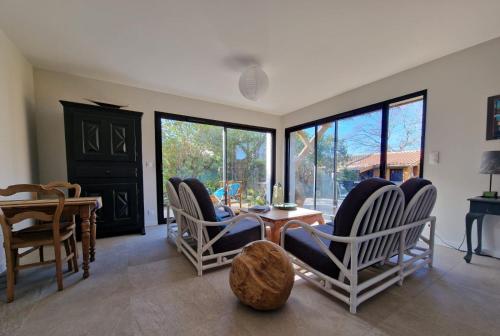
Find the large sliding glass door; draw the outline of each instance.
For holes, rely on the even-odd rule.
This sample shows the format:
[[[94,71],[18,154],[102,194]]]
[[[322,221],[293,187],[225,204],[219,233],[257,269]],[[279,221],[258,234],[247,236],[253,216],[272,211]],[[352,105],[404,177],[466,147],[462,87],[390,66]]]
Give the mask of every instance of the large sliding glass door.
[[[271,187],[274,182],[275,130],[255,127],[238,125],[216,121],[188,117],[157,112],[155,117],[156,127],[156,141],[158,204],[159,221],[164,222],[167,217],[171,216],[165,207],[167,194],[165,184],[169,177],[177,176],[182,178],[195,177],[201,180],[207,188],[214,204],[225,204],[235,207],[269,203],[271,195]]]
[[[423,145],[422,140],[423,130],[421,126],[423,123],[424,100],[418,97],[396,102],[389,105],[388,116],[387,168],[386,177],[396,184],[399,184],[412,177],[420,177],[423,152],[422,149]]]
[[[327,215],[332,215],[334,210],[336,196],[336,173],[335,169],[337,156],[336,155],[337,146],[336,133],[336,128],[337,126],[335,122],[331,122],[317,126],[317,158],[316,181],[316,197],[315,199],[316,209],[321,211]]]
[[[422,176],[423,142],[425,111],[425,91],[388,101],[303,125],[290,128],[285,131],[287,143],[286,179],[285,183],[288,200],[304,207],[322,211],[326,218],[332,217],[348,193],[362,180],[373,177],[386,178],[398,184],[414,176]]]
[[[302,207],[313,209],[314,205],[315,152],[315,128],[313,127],[299,130],[290,134],[289,142],[290,156],[290,167],[288,179],[292,188],[289,188],[289,200],[298,204]]]
[[[381,139],[382,119],[382,112],[380,109],[370,112],[351,117],[346,118],[336,121],[338,130],[337,135],[337,161],[336,167],[337,175],[336,179],[338,188],[337,204],[344,199],[347,194],[363,179],[374,177],[381,177],[380,171],[382,138]]]
[[[179,121],[167,119],[161,119],[161,128],[162,174],[164,181],[173,176],[195,176],[201,180],[209,189],[213,189],[217,187],[217,183],[223,179],[223,127],[204,124]]]
[[[226,134],[227,138],[226,142],[227,146],[226,194],[226,203],[230,205],[236,204],[239,206],[251,204],[266,204],[270,200],[272,160],[271,157],[272,137],[270,133],[261,132],[238,129],[227,128]]]

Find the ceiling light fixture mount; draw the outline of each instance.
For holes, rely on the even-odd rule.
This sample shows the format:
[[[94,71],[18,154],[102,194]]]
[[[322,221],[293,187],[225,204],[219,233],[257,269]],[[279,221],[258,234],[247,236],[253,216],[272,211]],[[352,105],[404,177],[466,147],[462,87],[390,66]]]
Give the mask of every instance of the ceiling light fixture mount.
[[[267,90],[269,86],[269,80],[267,74],[262,70],[260,66],[256,65],[252,65],[244,70],[241,75],[239,81],[239,88],[242,95],[246,98],[253,101],[257,101]]]

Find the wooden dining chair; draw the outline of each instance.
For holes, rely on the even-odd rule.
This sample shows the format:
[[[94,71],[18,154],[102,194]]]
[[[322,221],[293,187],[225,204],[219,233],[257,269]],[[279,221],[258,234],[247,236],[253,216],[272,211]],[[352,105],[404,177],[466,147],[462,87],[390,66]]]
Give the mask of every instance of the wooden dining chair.
[[[21,184],[7,187],[6,189],[0,189],[0,196],[7,197],[22,193],[35,193],[41,195],[58,199],[57,205],[51,209],[32,210],[19,208],[14,211],[0,208],[0,223],[3,233],[7,267],[7,302],[12,302],[14,298],[14,287],[16,280],[18,271],[22,269],[53,263],[56,265],[56,275],[58,290],[63,290],[62,263],[73,258],[76,263],[76,256],[74,252],[70,252],[63,260],[61,253],[61,244],[70,239],[74,233],[73,228],[69,226],[62,228],[60,224],[65,202],[65,194],[59,189],[30,184]],[[54,250],[55,259],[53,260],[20,265],[19,262],[20,257],[24,256],[36,250],[42,246],[53,246]],[[31,231],[27,228],[23,228],[16,230],[16,226],[20,226],[20,223],[28,220],[37,221],[43,223],[51,223],[52,230]],[[23,249],[27,248],[29,249],[19,254],[19,249]]]
[[[64,213],[60,223],[60,229],[72,229],[74,233],[71,238],[65,241],[64,244],[66,255],[72,252],[75,253],[75,258],[68,261],[68,269],[78,272],[78,250],[76,242],[76,226],[75,215],[64,215]],[[42,186],[49,189],[56,188],[64,192],[67,197],[79,198],[81,194],[81,186],[78,184],[74,184],[64,181],[53,181]],[[28,231],[51,231],[52,227],[51,223],[41,223],[40,222],[25,230]],[[38,250],[40,262],[44,262],[44,247],[40,246]],[[44,195],[39,195],[38,193],[34,193],[33,197],[36,199],[40,199]]]

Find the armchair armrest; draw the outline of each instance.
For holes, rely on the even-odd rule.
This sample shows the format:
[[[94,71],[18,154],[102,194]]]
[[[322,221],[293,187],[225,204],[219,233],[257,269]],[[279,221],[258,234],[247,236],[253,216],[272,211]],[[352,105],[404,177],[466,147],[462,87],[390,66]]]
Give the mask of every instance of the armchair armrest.
[[[281,239],[280,243],[282,247],[284,247],[285,239],[285,234],[288,229],[294,229],[289,226],[297,226],[305,230],[309,234],[324,253],[332,260],[342,273],[350,280],[354,275],[330,250],[321,240],[320,237],[333,242],[348,244],[351,246],[350,249],[346,249],[346,253],[351,253],[351,257],[358,254],[358,246],[363,242],[387,235],[402,232],[403,234],[410,229],[429,222],[433,225],[435,218],[429,217],[419,221],[389,229],[362,236],[357,236],[353,237],[349,236],[337,236],[325,233],[316,229],[312,226],[299,220],[294,220],[290,221],[284,225],[281,234]],[[400,245],[400,250],[402,251],[406,248]]]
[[[343,237],[331,235],[318,230],[309,224],[306,223],[299,220],[293,220],[286,223],[283,227],[281,233],[281,239],[280,244],[284,249],[285,238],[285,234],[288,229],[294,229],[289,226],[298,226],[308,232],[315,241],[320,248],[349,279],[351,279],[349,270],[343,264],[330,250],[329,247],[324,244],[319,237],[325,238],[325,239],[342,243],[352,243],[354,237]]]
[[[241,214],[220,222],[213,222],[196,219],[185,212],[181,211],[182,216],[186,219],[191,221],[197,224],[198,237],[203,237],[203,228],[211,226],[226,226],[215,237],[203,244],[202,251],[203,253],[208,249],[231,229],[244,219],[248,218],[252,218],[256,220],[260,224],[261,230],[261,239],[265,239],[265,225],[261,218],[255,214],[249,213]]]
[[[222,207],[225,211],[229,213],[231,217],[234,217],[235,215],[234,211],[229,206],[225,205],[222,205],[218,207]]]

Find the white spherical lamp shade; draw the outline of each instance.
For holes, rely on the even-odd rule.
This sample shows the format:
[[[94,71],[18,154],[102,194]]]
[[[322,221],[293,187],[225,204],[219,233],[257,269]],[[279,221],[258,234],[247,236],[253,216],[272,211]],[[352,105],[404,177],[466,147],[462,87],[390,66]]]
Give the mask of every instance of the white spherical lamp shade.
[[[257,101],[267,90],[269,85],[269,80],[266,73],[258,66],[251,66],[244,71],[241,75],[239,82],[239,87],[240,91],[244,97],[248,99],[253,101]]]

